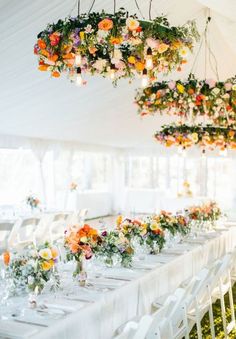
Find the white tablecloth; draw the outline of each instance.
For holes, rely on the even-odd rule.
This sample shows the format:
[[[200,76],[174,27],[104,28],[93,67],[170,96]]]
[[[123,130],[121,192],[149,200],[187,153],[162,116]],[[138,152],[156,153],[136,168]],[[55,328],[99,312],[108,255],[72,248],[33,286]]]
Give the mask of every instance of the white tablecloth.
[[[142,276],[132,281],[128,282],[123,286],[113,291],[107,292],[102,295],[101,299],[91,304],[87,303],[84,308],[53,324],[48,328],[41,330],[38,334],[33,336],[33,338],[42,339],[48,338],[59,339],[110,339],[118,327],[135,316],[151,311],[151,303],[158,297],[174,291],[182,281],[191,277],[201,269],[234,248],[236,244],[236,227],[231,227],[226,231],[222,231],[220,235],[215,238],[206,240],[202,245],[198,245],[194,244],[191,250],[180,255],[174,256],[171,261],[143,274]]]

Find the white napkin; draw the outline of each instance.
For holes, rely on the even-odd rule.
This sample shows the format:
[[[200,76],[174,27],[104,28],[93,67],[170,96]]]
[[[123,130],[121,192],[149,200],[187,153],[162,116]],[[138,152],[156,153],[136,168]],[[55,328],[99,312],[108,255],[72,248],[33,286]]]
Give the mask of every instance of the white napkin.
[[[4,338],[10,337],[15,339],[16,338],[26,338],[33,335],[38,332],[38,329],[35,327],[31,325],[20,323],[9,320],[0,320],[0,336],[2,336]]]
[[[80,309],[84,306],[84,304],[83,302],[75,301],[70,300],[61,298],[51,298],[43,300],[43,305],[44,305],[50,309],[51,308],[53,308],[65,311],[66,312],[74,312]]]

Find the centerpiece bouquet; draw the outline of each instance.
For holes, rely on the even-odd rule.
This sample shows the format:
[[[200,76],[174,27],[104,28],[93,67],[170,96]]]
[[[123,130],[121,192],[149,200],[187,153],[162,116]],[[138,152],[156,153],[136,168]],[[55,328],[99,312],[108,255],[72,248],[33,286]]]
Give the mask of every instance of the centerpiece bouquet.
[[[86,281],[86,273],[83,266],[84,259],[88,260],[92,258],[94,251],[98,244],[100,240],[97,230],[93,228],[86,224],[82,227],[74,227],[69,229],[65,231],[65,236],[64,245],[67,253],[66,256],[68,261],[75,260],[76,262],[76,268],[73,274],[73,276],[78,278],[80,285],[84,285]]]
[[[4,254],[6,269],[6,273],[7,277],[11,280],[15,289],[28,287],[29,290],[38,294],[42,291],[45,285],[51,278],[53,276],[56,286],[52,287],[59,287],[59,277],[57,273],[56,266],[59,256],[59,252],[57,248],[53,246],[46,242],[46,243],[37,247],[32,247],[26,250],[21,254],[12,254],[8,253],[8,252]]]
[[[164,231],[163,230],[160,223],[155,217],[147,217],[145,221],[146,233],[145,238],[145,242],[148,247],[149,247],[151,255],[152,254],[156,254],[160,252],[163,247],[165,243]]]
[[[125,267],[129,267],[132,262],[132,258],[134,251],[131,246],[130,241],[126,238],[122,232],[114,231],[103,231],[101,234],[101,241],[98,245],[96,249],[96,255],[102,258],[107,266],[112,266],[118,264],[120,264]]]
[[[40,200],[36,197],[32,195],[29,195],[26,199],[26,204],[30,206],[31,209],[33,210],[39,207],[40,203]]]

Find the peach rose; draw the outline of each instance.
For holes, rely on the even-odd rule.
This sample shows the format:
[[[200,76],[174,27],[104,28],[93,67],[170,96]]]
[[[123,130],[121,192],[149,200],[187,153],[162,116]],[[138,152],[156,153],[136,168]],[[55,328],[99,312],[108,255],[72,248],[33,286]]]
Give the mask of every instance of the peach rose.
[[[113,27],[113,21],[110,19],[106,18],[99,22],[98,27],[100,30],[107,31],[111,30]]]

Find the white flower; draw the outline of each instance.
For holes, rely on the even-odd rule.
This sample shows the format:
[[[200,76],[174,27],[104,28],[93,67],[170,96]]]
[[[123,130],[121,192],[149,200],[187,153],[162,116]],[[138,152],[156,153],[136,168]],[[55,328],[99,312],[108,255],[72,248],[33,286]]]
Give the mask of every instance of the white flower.
[[[92,25],[88,24],[85,29],[85,32],[87,33],[91,33],[95,30],[93,28],[92,30]]]
[[[222,99],[218,98],[217,97],[216,104],[219,105],[223,102]]]
[[[48,248],[43,248],[45,249],[41,249],[39,252],[39,256],[44,259],[48,260],[52,258],[52,254],[50,249]]]
[[[96,70],[100,72],[103,71],[106,66],[107,62],[107,61],[103,59],[100,59],[96,60],[94,64],[93,65],[93,66]]]
[[[235,91],[236,91],[236,85],[235,83],[232,87],[232,90]]]
[[[137,29],[139,26],[139,22],[135,19],[131,17],[130,17],[126,19],[126,25],[128,28],[128,29],[132,31]]]
[[[216,87],[213,89],[211,90],[213,91],[211,91],[213,95],[218,95],[220,93],[220,89]]]
[[[97,32],[97,36],[100,38],[106,38],[109,33],[109,31],[99,30]]]

